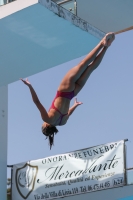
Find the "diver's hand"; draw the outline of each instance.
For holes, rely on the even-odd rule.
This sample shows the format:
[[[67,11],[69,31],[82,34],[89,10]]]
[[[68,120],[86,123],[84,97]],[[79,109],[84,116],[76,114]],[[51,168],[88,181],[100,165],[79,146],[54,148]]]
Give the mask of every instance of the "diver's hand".
[[[74,101],[74,106],[78,106],[84,103],[81,102],[78,102],[76,97]]]
[[[68,112],[68,116],[70,116],[77,107],[78,106],[82,104],[82,102],[78,102],[77,99],[78,98],[75,98],[74,103],[74,105],[70,108]]]
[[[21,78],[20,79],[21,81],[28,86],[31,86],[30,81],[29,83],[28,78],[25,80]]]

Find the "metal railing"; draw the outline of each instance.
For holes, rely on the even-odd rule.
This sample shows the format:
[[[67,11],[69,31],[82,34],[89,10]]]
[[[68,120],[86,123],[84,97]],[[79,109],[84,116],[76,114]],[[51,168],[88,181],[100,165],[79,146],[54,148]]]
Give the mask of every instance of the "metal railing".
[[[59,5],[70,2],[73,2],[75,0],[52,0]]]

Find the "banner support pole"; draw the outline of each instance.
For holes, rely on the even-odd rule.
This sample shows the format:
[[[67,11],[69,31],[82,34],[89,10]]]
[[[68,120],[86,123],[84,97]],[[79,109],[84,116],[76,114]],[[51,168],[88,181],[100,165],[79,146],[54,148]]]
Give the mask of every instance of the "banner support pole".
[[[125,181],[125,185],[127,185],[127,169],[126,171],[127,165],[126,152],[126,147],[125,142],[129,141],[127,140],[129,139],[125,139],[124,142],[124,150],[123,148],[124,152],[124,173]]]

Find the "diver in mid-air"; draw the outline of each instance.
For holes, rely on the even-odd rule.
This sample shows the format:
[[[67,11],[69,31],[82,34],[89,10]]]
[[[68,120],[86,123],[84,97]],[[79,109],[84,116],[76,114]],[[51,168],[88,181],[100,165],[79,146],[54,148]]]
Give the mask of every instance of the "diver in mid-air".
[[[42,131],[45,136],[49,138],[50,148],[50,150],[53,144],[54,136],[58,131],[56,127],[57,126],[61,126],[66,124],[69,117],[73,112],[76,108],[78,106],[82,104],[82,102],[78,102],[76,97],[74,103],[74,105],[70,108],[69,109],[70,104],[70,100],[80,92],[80,91],[84,86],[90,75],[99,65],[103,58],[106,51],[111,44],[115,38],[115,34],[113,33],[108,33],[90,53],[76,66],[69,70],[67,74],[65,75],[58,88],[56,95],[48,112],[46,110],[39,100],[35,91],[32,86],[28,80],[21,79],[29,88],[34,102],[39,110],[41,114],[41,116],[44,122],[42,126]]]

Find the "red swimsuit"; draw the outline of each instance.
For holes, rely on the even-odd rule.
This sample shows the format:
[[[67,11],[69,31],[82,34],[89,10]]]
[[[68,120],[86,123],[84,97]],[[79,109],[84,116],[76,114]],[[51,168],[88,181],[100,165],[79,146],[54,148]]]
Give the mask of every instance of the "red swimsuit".
[[[63,97],[71,100],[74,96],[74,91],[68,92],[63,92],[57,91],[56,95],[49,110],[51,109],[55,109],[56,111],[60,113],[60,117],[58,118],[56,122],[59,120],[60,120],[58,125],[61,125],[62,120],[64,116],[68,114],[69,113],[63,114],[54,106],[54,101],[55,103],[56,98],[61,97]]]

